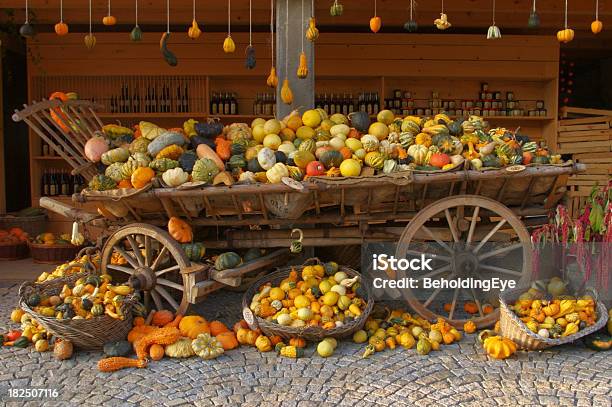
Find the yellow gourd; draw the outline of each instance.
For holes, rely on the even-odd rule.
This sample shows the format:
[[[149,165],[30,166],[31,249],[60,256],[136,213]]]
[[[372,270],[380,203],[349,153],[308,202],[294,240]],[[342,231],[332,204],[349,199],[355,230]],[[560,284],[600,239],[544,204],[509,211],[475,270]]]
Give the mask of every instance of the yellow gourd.
[[[225,53],[232,53],[234,52],[236,47],[231,35],[228,35],[225,39],[223,45],[223,49]]]
[[[314,17],[310,17],[308,27],[306,31],[306,37],[309,41],[314,42],[318,39],[319,35],[319,31],[317,27],[316,26],[316,21]]]
[[[293,102],[293,94],[291,88],[289,87],[289,83],[288,79],[284,79],[283,84],[281,91],[281,97],[282,101],[286,104],[292,104]]]
[[[306,56],[304,52],[301,52],[299,60],[299,65],[297,70],[297,74],[298,78],[303,79],[307,77],[308,73],[307,60]]]
[[[517,345],[511,340],[507,338],[500,336],[491,336],[484,340],[483,346],[488,355],[496,359],[505,359],[515,353],[517,349]]]
[[[270,70],[270,73],[268,77],[266,82],[268,86],[272,88],[276,88],[278,84],[278,78],[276,72],[276,70],[274,66],[272,66]]]
[[[194,19],[193,18],[192,23],[192,24],[188,30],[188,37],[192,39],[197,39],[201,35],[201,31],[196,20]]]
[[[255,345],[260,352],[268,352],[272,350],[272,344],[269,338],[264,335],[260,335],[255,341]]]

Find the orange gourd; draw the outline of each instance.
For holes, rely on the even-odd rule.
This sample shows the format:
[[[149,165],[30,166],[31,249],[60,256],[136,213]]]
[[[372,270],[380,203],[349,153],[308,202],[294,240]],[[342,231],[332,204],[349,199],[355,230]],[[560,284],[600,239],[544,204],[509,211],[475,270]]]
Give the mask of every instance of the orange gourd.
[[[475,332],[477,328],[475,323],[471,320],[469,320],[464,324],[463,329],[465,333],[471,334]]]
[[[128,334],[127,338],[128,342],[133,343],[137,341],[148,334],[149,334],[158,329],[157,327],[148,325],[140,325],[133,327]]]
[[[235,323],[233,327],[233,332],[236,333],[237,333],[239,329],[243,328],[245,329],[249,329],[248,323],[243,319]]]
[[[455,341],[455,337],[452,333],[448,332],[443,334],[443,339],[444,343],[448,345],[453,343]]]
[[[148,354],[148,349],[152,344],[167,345],[174,343],[182,336],[178,328],[170,327],[168,328],[161,328],[157,329],[138,340],[134,345],[138,359],[144,359]]]
[[[98,361],[98,367],[99,371],[104,372],[112,372],[129,367],[144,368],[148,365],[146,359],[142,359],[140,360],[123,357],[112,357],[108,358],[105,358]]]
[[[163,346],[158,344],[152,344],[149,350],[149,355],[151,359],[156,361],[161,360],[164,356],[165,352]]]
[[[445,303],[443,307],[444,311],[446,312],[450,312],[451,310],[452,304],[450,303]]]
[[[483,304],[482,310],[485,315],[489,314],[494,312],[494,308],[493,306],[489,304],[485,304],[484,306]]]
[[[155,172],[152,168],[148,167],[139,167],[132,173],[131,178],[131,182],[134,187],[138,189],[142,188],[148,185],[155,176]]]
[[[143,317],[135,317],[133,320],[133,326],[143,326],[145,323],[145,321]]]
[[[118,188],[133,188],[133,186],[130,180],[128,179],[123,179],[121,180],[120,180],[118,184],[117,183]]]
[[[154,312],[151,324],[160,327],[162,327],[167,324],[173,321],[174,317],[173,313],[171,311],[165,310],[160,310],[155,312]]]
[[[374,33],[377,33],[380,29],[382,25],[381,17],[375,16],[370,19],[370,23],[369,23],[371,31]]]
[[[203,317],[195,315],[183,317],[179,324],[179,328],[181,335],[189,338],[194,339],[200,334],[206,333],[210,335],[210,330],[208,322]]]
[[[306,342],[305,339],[295,337],[297,338],[290,338],[289,343],[290,346],[294,346],[297,348],[303,348],[306,346]]]
[[[168,231],[172,237],[176,240],[181,243],[190,243],[193,239],[193,232],[191,226],[181,219],[177,217],[170,217],[168,224]]]
[[[219,321],[214,321],[210,322],[209,326],[210,330],[210,334],[213,336],[217,336],[218,335],[225,332],[229,332],[229,330],[226,325]]]
[[[470,314],[474,314],[478,313],[478,307],[476,303],[472,302],[465,302],[464,305],[464,311]]]
[[[238,341],[234,332],[226,331],[228,332],[223,332],[215,336],[225,351],[237,348],[239,345]]]
[[[51,109],[51,118],[62,130],[66,132],[69,130],[67,125],[63,122],[67,120],[67,115],[63,112],[61,108],[58,107]],[[65,102],[69,100],[67,94],[63,92],[56,91],[49,96],[49,100],[59,99],[61,102]],[[63,35],[62,33],[57,35]]]
[[[67,24],[62,21],[59,22],[54,25],[54,29],[57,35],[59,36],[63,36],[69,33],[69,28]]]
[[[216,152],[219,157],[220,158],[225,161],[229,159],[231,156],[231,141],[222,138],[218,138],[215,140],[216,148]]]
[[[273,346],[275,346],[277,344],[282,342],[283,341],[282,337],[281,337],[277,335],[273,335],[275,336],[270,336],[269,338]]]
[[[177,314],[172,321],[169,322],[164,325],[164,327],[173,327],[178,328],[179,325],[181,320],[182,320],[183,316],[182,314]]]

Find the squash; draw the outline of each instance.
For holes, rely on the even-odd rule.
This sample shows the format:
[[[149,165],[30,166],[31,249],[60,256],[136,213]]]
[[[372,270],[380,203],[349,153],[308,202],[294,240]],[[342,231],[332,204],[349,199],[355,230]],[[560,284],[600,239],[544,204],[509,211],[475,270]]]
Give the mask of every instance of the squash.
[[[218,340],[209,334],[203,333],[205,334],[199,334],[192,342],[192,347],[196,355],[200,356],[202,359],[207,360],[214,359],[223,354],[224,350],[222,346]]]
[[[415,143],[418,145],[423,145],[426,147],[430,147],[432,144],[432,140],[431,135],[423,132],[424,133],[419,133],[415,138]],[[427,129],[423,129],[424,131]]]
[[[224,324],[221,322],[217,320],[210,322],[209,327],[211,336],[216,336],[224,332],[229,332],[229,328]]]
[[[447,165],[451,163],[450,157],[447,154],[443,153],[433,153],[430,158],[429,163],[433,166],[438,168],[442,168]]]
[[[116,188],[116,182],[111,178],[105,175],[99,174],[95,175],[89,183],[88,186],[91,190],[98,191],[102,191],[111,190]]]
[[[287,167],[282,163],[278,162],[266,171],[266,177],[270,183],[281,183],[282,178],[290,176]]]
[[[233,252],[226,252],[221,254],[216,258],[214,266],[216,270],[220,271],[223,270],[234,268],[242,264],[242,259],[237,253]]]
[[[118,162],[124,162],[128,160],[130,153],[128,149],[123,147],[120,147],[107,151],[101,155],[101,162],[106,165],[109,165]]]
[[[350,121],[350,125],[360,132],[366,132],[370,125],[370,119],[367,112],[357,111],[359,112],[354,112],[348,115],[349,121]]]
[[[590,335],[584,338],[584,342],[586,346],[594,350],[599,351],[603,351],[610,350],[612,346],[612,336],[608,335],[601,331],[602,332],[597,332]]]
[[[465,333],[471,334],[475,332],[477,328],[475,323],[471,320],[469,320],[465,323],[464,324],[463,329]]]
[[[197,155],[192,151],[186,151],[178,158],[179,165],[183,170],[187,172],[191,172],[193,169],[194,165],[198,159]]]
[[[184,144],[185,142],[183,135],[177,132],[170,131],[166,131],[151,141],[147,146],[147,151],[153,158],[165,148],[172,145],[180,146]]]
[[[247,168],[248,163],[245,159],[244,155],[240,154],[242,155],[232,155],[228,161],[227,163],[229,168],[233,170]]]
[[[187,182],[189,178],[189,174],[181,168],[173,168],[165,171],[162,175],[162,179],[164,183],[171,187],[177,187]]]
[[[151,323],[151,325],[162,327],[170,322],[174,319],[174,315],[171,311],[165,310],[158,310],[160,311],[155,311],[152,316]]]
[[[294,346],[298,348],[305,348],[307,344],[305,339],[304,338],[294,337],[295,338],[290,338],[289,343],[290,346]]]
[[[491,336],[484,339],[483,346],[488,355],[496,359],[505,359],[515,353],[517,349],[517,345],[511,340],[507,338],[500,336]]]
[[[122,168],[124,163],[119,162],[115,162],[108,166],[105,170],[105,175],[110,178],[114,180],[115,182],[119,182],[123,179],[122,172]]]
[[[184,151],[183,148],[175,144],[173,144],[163,148],[161,151],[159,151],[155,157],[157,159],[167,159],[176,160],[182,155]]]
[[[122,357],[110,357],[98,361],[98,370],[101,372],[113,372],[125,368],[131,367],[140,368],[144,368],[147,366],[147,362],[144,358],[140,360]]]
[[[165,351],[163,346],[158,344],[152,344],[149,350],[149,355],[152,360],[157,361],[161,360],[164,357]]]
[[[95,162],[99,162],[103,154],[107,152],[109,148],[108,144],[105,138],[100,136],[94,136],[87,141],[84,147],[84,151],[85,155],[90,161]]]
[[[225,170],[225,166],[223,162],[213,149],[206,144],[201,144],[197,146],[196,151],[198,158],[211,160],[217,167],[221,171]]]
[[[157,158],[149,163],[149,167],[158,172],[162,173],[174,168],[178,167],[179,165],[178,161],[168,158]]]
[[[155,176],[154,170],[148,167],[138,167],[132,174],[130,179],[133,186],[138,189],[142,188],[149,184]]]
[[[110,357],[125,356],[129,355],[132,351],[132,346],[129,342],[124,340],[119,341],[111,342],[104,344],[103,351],[106,356]]]
[[[178,61],[175,55],[168,49],[167,44],[168,39],[170,35],[170,32],[164,32],[160,40],[160,50],[165,61],[171,66],[177,66],[178,62]]]
[[[212,183],[215,177],[220,171],[218,167],[214,161],[210,159],[206,158],[198,159],[193,167],[192,176],[193,181],[202,181],[206,183]]]
[[[258,152],[257,156],[257,160],[263,170],[269,170],[275,165],[276,161],[276,157],[274,152],[271,148],[264,147]]]
[[[217,119],[208,119],[207,122],[199,122],[194,125],[194,128],[198,135],[205,138],[214,138],[219,135],[223,134],[223,124]]]
[[[319,160],[325,167],[327,169],[334,167],[339,168],[344,158],[340,152],[333,150],[323,152]]]
[[[201,243],[186,243],[181,245],[182,248],[189,260],[196,262],[201,261],[204,257],[206,251],[205,246]]]
[[[364,162],[366,165],[375,169],[382,169],[384,165],[384,158],[380,152],[374,151],[372,152],[368,152],[365,157]]]
[[[183,220],[177,217],[171,217],[168,222],[168,231],[171,236],[176,240],[181,243],[190,243],[193,239],[193,231],[190,225]]]
[[[187,358],[191,357],[195,355],[192,345],[192,339],[186,337],[182,337],[172,344],[166,345],[165,350],[165,355],[172,358]]]
[[[271,341],[268,337],[264,335],[261,335],[256,339],[255,344],[256,348],[261,352],[267,352],[272,351],[272,345]]]
[[[138,359],[146,358],[148,354],[148,349],[152,344],[167,345],[176,342],[181,336],[179,329],[172,327],[164,327],[156,329],[150,333],[147,334],[135,342],[134,345]]]
[[[195,315],[190,316],[184,316],[179,324],[179,329],[182,336],[187,337],[191,339],[195,339],[199,334],[206,333],[210,333],[209,323],[203,317]]]
[[[71,358],[73,353],[73,347],[72,342],[62,339],[57,339],[54,345],[54,349],[53,351],[54,355],[57,360],[65,360]]]
[[[217,335],[216,336],[216,340],[217,339],[225,351],[237,348],[239,345],[238,341],[234,332],[226,331],[228,332],[222,332]]]

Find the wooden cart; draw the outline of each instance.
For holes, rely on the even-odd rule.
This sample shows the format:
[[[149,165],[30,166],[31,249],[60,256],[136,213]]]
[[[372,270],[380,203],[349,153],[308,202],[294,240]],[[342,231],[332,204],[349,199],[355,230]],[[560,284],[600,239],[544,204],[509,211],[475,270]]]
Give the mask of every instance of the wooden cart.
[[[438,249],[435,270],[418,277],[475,277],[497,275],[524,283],[531,277],[531,243],[527,225],[541,223],[563,196],[568,176],[583,169],[571,164],[556,166],[529,166],[518,172],[510,172],[505,169],[482,171],[464,170],[432,173],[409,171],[379,176],[352,178],[314,178],[298,184],[257,184],[222,186],[202,186],[97,192],[88,191],[72,196],[75,202],[95,202],[99,213],[87,213],[47,198],[41,198],[41,206],[80,222],[90,223],[107,231],[102,252],[102,269],[130,281],[145,293],[145,297],[157,308],[169,306],[181,310],[219,288],[236,284],[241,275],[257,266],[246,266],[240,269],[218,271],[189,261],[183,249],[164,229],[169,217],[177,215],[208,234],[204,241],[206,248],[282,248],[260,260],[268,267],[287,257],[293,227],[301,227],[304,233],[303,246],[361,245],[366,242],[397,242],[395,255],[398,259],[421,253],[414,246],[428,241]],[[15,113],[14,120],[24,120],[81,174],[92,174],[93,163],[82,162],[84,141],[100,129],[102,124],[94,113],[94,107],[85,102],[42,101]],[[490,325],[498,318],[498,312],[487,313],[483,306],[484,299],[473,290],[454,289],[449,293],[447,310],[441,311],[436,298],[442,290],[437,289],[423,297],[423,291],[406,289],[402,293],[414,310],[430,320],[442,316],[458,327],[466,320],[459,310],[459,294],[467,294],[477,304],[478,312],[473,319],[479,327]],[[79,114],[60,116],[67,126],[60,126],[49,118],[48,111],[60,107],[66,111],[76,109]],[[55,136],[70,141],[77,158],[54,142]],[[505,257],[512,251],[518,263],[505,265]],[[112,258],[118,254],[126,260],[124,264],[116,264]]]

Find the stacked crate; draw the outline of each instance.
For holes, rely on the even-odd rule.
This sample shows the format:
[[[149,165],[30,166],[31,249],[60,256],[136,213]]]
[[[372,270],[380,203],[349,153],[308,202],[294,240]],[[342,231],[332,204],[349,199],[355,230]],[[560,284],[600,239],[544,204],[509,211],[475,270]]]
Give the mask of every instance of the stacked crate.
[[[574,217],[578,216],[593,188],[596,184],[602,187],[608,183],[612,176],[612,111],[606,110],[565,107],[560,110],[562,119],[559,121],[556,151],[560,154],[571,155],[571,159],[578,163],[584,163],[587,167],[585,172],[571,176],[568,181],[570,214]]]

